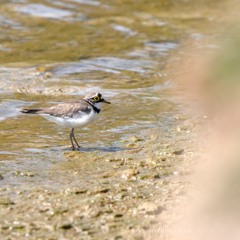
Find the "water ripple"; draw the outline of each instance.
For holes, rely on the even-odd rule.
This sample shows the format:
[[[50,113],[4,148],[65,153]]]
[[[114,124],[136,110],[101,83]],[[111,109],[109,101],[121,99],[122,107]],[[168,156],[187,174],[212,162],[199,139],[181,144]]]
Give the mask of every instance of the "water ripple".
[[[143,73],[152,68],[154,63],[153,61],[134,59],[126,59],[114,57],[99,57],[101,58],[96,58],[87,60],[83,60],[79,62],[71,63],[67,63],[64,65],[58,66],[53,69],[53,73],[59,75],[72,74],[86,72],[97,71],[101,71],[119,74],[121,70],[136,72],[139,73]]]
[[[72,15],[73,14],[71,11],[65,10],[60,9],[46,6],[42,4],[28,4],[20,7],[16,10],[22,13],[37,17],[50,18],[57,19],[61,19],[64,17],[68,17]]]

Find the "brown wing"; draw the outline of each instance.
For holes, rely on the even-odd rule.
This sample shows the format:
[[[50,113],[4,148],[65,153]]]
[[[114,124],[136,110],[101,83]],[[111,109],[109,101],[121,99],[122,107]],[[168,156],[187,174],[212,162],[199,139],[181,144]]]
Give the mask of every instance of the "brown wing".
[[[41,109],[40,114],[48,114],[52,116],[59,117],[72,117],[86,114],[90,112],[91,111],[91,107],[90,106],[87,102],[83,101],[78,101],[80,102],[75,102],[63,103],[47,108]]]

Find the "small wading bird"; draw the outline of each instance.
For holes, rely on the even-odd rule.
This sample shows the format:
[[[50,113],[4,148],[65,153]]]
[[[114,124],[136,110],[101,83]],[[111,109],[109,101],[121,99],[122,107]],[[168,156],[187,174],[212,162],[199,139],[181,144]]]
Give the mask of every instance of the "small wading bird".
[[[111,104],[104,99],[100,93],[94,93],[96,94],[86,96],[82,99],[72,102],[61,103],[47,108],[29,109],[25,109],[21,110],[22,113],[29,114],[38,114],[53,122],[65,127],[71,128],[70,136],[70,140],[72,145],[72,150],[75,150],[81,148],[77,141],[74,135],[74,128],[80,127],[84,127],[94,121],[100,112],[102,103],[106,103]],[[74,142],[76,145],[75,147]]]

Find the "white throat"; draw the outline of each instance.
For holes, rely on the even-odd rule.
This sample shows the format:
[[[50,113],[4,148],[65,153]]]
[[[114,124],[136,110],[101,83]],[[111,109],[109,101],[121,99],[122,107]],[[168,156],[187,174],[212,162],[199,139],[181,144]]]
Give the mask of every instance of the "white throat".
[[[101,110],[102,102],[97,102],[99,103],[94,103],[94,106],[100,110]]]

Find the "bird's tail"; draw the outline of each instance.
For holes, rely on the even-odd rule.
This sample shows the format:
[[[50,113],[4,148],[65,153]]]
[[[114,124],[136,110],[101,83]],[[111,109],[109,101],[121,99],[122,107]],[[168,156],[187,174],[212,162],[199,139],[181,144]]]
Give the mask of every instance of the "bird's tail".
[[[42,110],[40,109],[22,109],[21,112],[27,114],[36,114],[40,112]]]

